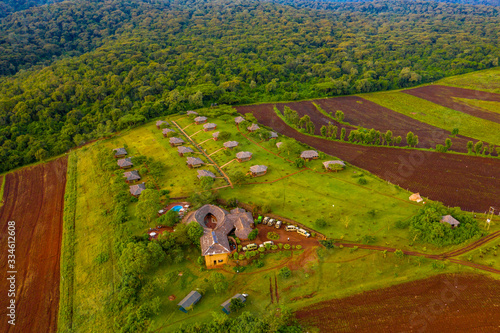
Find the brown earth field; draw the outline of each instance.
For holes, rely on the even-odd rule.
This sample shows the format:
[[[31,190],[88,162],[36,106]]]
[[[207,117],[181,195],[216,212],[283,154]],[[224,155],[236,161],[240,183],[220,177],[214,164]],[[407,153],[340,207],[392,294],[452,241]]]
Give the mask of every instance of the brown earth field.
[[[0,325],[0,332],[55,332],[57,328],[57,320],[59,296],[60,260],[64,198],[66,179],[67,158],[65,157],[50,162],[22,169],[5,176],[4,204],[0,209],[0,224],[1,232],[0,240],[2,271],[2,281],[6,281],[8,271],[15,270],[16,298],[16,317],[15,326],[8,325],[6,313],[9,300],[6,296],[9,288],[7,283],[2,283],[0,289],[0,306],[2,310],[2,318]],[[7,267],[8,221],[15,221],[15,268]]]
[[[434,200],[440,201],[449,206],[458,206],[467,211],[485,212],[491,206],[500,206],[500,163],[500,159],[479,157],[467,155],[443,153],[410,149],[354,145],[345,142],[328,140],[303,134],[290,127],[274,112],[272,103],[259,105],[243,106],[235,108],[242,114],[253,113],[259,122],[282,134],[295,139],[330,155],[335,156],[351,164],[366,170],[390,182]]]
[[[403,332],[496,332],[500,331],[500,281],[480,275],[466,274],[447,274],[402,284],[387,288],[367,292],[341,299],[337,299],[321,302],[299,310],[295,314],[300,323],[307,327],[318,327],[320,332]]]
[[[373,128],[382,132],[389,130],[393,132],[393,137],[401,136],[403,140],[399,146],[406,146],[406,134],[410,131],[419,136],[419,141],[418,148],[435,148],[436,144],[444,144],[445,140],[452,134],[449,131],[424,123],[364,99],[356,96],[346,96],[333,98],[276,104],[276,107],[283,113],[284,107],[287,106],[296,111],[300,117],[308,114],[315,125],[315,135],[321,135],[320,130],[321,126],[326,125],[330,122],[338,127],[337,134],[339,138],[341,127],[346,128],[347,134],[356,127],[341,124],[318,111],[312,102],[316,103],[325,111],[334,115],[337,110],[341,110],[345,116],[344,121],[352,125],[359,126],[369,129]],[[458,134],[456,138],[452,138],[452,150],[459,152],[467,152],[467,142],[475,140]]]
[[[458,111],[480,118],[500,123],[500,113],[497,113],[480,108],[471,106],[453,99],[453,97],[479,100],[500,102],[500,94],[491,93],[482,91],[461,88],[436,85],[427,86],[401,91],[403,92],[429,101],[436,104]]]

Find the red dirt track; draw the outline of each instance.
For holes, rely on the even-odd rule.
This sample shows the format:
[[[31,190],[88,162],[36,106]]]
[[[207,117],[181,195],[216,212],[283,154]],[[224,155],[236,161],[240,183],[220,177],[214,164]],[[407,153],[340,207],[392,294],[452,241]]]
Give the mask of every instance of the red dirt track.
[[[289,126],[275,114],[272,103],[259,105],[243,106],[236,108],[241,114],[252,113],[260,123],[280,133],[297,140],[326,153],[337,157],[354,165],[364,169],[386,180],[429,198],[440,201],[449,206],[459,206],[465,210],[480,212],[484,212],[491,206],[500,206],[500,160],[473,156],[394,148],[355,145],[344,142],[323,139],[302,134]]]
[[[55,332],[57,328],[57,320],[59,297],[60,263],[60,256],[62,232],[62,220],[66,179],[67,158],[63,157],[50,162],[23,169],[9,174],[5,177],[4,204],[0,209],[1,246],[2,281],[6,281],[7,261],[7,221],[15,221],[16,233],[15,237],[16,243],[15,259],[16,281],[16,326],[9,325],[7,321],[6,310],[9,300],[7,296],[8,283],[2,282],[0,306],[2,310],[2,318],[0,325],[0,332]]]
[[[486,110],[468,105],[455,100],[452,97],[500,102],[500,94],[491,93],[475,90],[437,85],[432,85],[401,91],[403,92],[429,101],[436,104],[458,111],[480,118],[500,123],[500,113],[496,113]]]
[[[453,275],[442,275],[378,290],[371,291],[341,299],[337,299],[321,302],[296,311],[296,316],[300,322],[307,326],[315,326],[322,332],[438,332],[498,332],[500,328],[500,282],[484,276],[468,274],[457,274]]]

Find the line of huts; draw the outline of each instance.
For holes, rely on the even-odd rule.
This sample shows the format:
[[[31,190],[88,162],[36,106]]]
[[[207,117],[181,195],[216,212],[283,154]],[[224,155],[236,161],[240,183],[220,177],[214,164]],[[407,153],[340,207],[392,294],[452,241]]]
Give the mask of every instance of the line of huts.
[[[130,157],[125,157],[128,153],[125,148],[114,148],[114,154],[115,158],[119,158],[117,161],[117,165],[122,169],[129,169],[133,167],[133,163]],[[124,172],[123,177],[125,178],[125,182],[129,184],[133,184],[137,181],[142,180],[138,170],[132,170]],[[138,197],[146,187],[145,183],[143,182],[139,184],[129,185],[129,191],[133,196]]]

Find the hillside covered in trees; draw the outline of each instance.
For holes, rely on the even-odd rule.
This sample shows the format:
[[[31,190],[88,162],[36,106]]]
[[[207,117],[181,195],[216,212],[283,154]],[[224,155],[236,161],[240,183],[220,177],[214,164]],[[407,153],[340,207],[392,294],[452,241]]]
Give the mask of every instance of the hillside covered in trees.
[[[452,75],[498,66],[500,29],[500,16],[498,7],[476,6],[415,1],[381,1],[362,3],[331,3],[330,7],[304,1],[278,3],[246,0],[236,3],[226,0],[204,1],[200,0],[143,2],[138,0],[87,1],[62,2],[15,12],[0,19],[0,172],[64,152],[74,146],[159,116],[211,104],[240,104],[256,102],[301,99],[408,87]]]

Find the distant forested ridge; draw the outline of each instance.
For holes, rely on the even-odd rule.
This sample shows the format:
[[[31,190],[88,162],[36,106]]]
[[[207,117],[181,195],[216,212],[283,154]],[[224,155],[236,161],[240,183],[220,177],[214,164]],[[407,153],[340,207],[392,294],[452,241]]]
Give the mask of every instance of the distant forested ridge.
[[[62,1],[63,0],[0,0],[0,18],[7,16],[15,12],[38,6]]]
[[[302,6],[306,6],[308,7],[315,3],[326,3],[359,2],[369,3],[372,2],[379,2],[375,0],[302,0],[304,1],[298,0],[277,0],[274,2],[282,3],[286,3],[292,5],[298,3]],[[434,2],[448,3],[461,4],[473,5],[494,6],[500,6],[500,0],[431,0]],[[419,0],[406,0],[406,2],[412,2],[423,3]]]
[[[0,172],[63,152],[74,146],[159,116],[213,103],[231,104],[300,99],[407,87],[461,73],[498,66],[500,30],[500,19],[497,7],[453,5],[432,2],[402,1],[359,3],[340,3],[337,9],[317,10],[261,1],[198,0],[145,2],[136,0],[82,1],[56,3],[16,12],[0,20]]]

